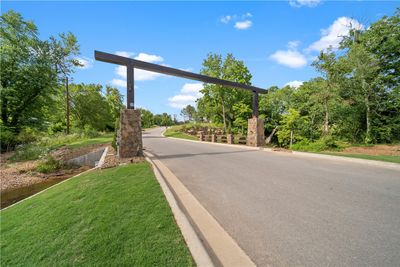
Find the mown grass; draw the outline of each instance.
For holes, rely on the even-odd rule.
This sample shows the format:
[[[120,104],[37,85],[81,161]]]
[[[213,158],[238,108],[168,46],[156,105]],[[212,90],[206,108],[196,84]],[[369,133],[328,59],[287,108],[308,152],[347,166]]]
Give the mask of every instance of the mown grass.
[[[91,145],[98,144],[102,144],[111,143],[113,138],[113,134],[105,134],[105,135],[98,137],[87,139],[83,139],[67,144],[67,147],[72,149],[79,148]]]
[[[325,154],[330,155],[347,157],[364,159],[371,160],[383,161],[387,162],[400,163],[400,156],[382,155],[375,155],[357,154],[353,154],[329,152],[321,152],[321,154]]]
[[[164,266],[194,266],[193,261],[173,217],[170,209],[148,163],[133,164],[106,170],[101,170],[81,175],[8,209],[1,211],[1,266]]]
[[[181,132],[175,130],[171,127],[164,132],[164,136],[171,137],[179,138],[184,139],[193,140],[197,140],[199,139],[195,136]]]

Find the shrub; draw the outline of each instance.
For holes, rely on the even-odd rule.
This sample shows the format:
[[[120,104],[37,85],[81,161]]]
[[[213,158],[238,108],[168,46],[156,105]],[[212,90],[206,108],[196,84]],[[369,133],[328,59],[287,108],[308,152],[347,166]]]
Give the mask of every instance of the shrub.
[[[10,159],[12,162],[25,161],[30,160],[34,160],[39,158],[47,153],[47,148],[39,145],[37,144],[26,144],[22,145],[18,145],[16,150],[14,154]]]
[[[84,135],[87,137],[91,138],[98,137],[100,135],[98,131],[93,128],[93,127],[89,125],[85,125],[84,130]]]
[[[17,141],[15,135],[12,131],[5,127],[6,126],[1,125],[0,132],[0,139],[1,151],[9,151],[14,148],[17,143]]]
[[[18,143],[22,144],[26,144],[31,143],[36,141],[40,138],[40,134],[37,130],[28,127],[26,128],[25,128],[18,134],[17,139]]]
[[[49,155],[37,165],[36,170],[37,171],[43,173],[51,173],[56,171],[60,169],[62,166],[61,162],[53,158],[53,157]]]
[[[338,143],[332,136],[326,136],[314,142],[310,142],[307,140],[303,140],[292,145],[291,149],[296,150],[304,151],[317,152],[328,150],[337,150],[341,149],[341,147]]]

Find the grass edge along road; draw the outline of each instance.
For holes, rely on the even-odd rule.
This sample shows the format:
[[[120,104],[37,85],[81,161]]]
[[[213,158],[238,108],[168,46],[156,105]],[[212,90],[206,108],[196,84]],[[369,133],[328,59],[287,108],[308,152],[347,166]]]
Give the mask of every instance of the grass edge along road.
[[[384,162],[399,163],[400,165],[400,156],[382,155],[375,155],[359,154],[355,154],[340,152],[323,151],[319,152],[312,151],[294,150],[295,151],[318,154],[334,156],[342,157],[355,158],[367,160],[383,161]],[[193,135],[188,134],[181,131],[179,126],[171,126],[173,127],[169,127],[164,133],[164,136],[190,140],[199,141],[198,137]]]
[[[167,202],[149,164],[146,162],[122,166],[111,169],[93,171],[79,176],[23,202],[1,212],[1,266],[78,265],[127,266],[191,266],[195,265]]]

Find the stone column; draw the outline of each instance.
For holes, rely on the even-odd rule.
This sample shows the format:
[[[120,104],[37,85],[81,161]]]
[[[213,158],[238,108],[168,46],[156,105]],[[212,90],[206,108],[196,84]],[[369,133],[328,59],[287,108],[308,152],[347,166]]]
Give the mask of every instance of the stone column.
[[[227,144],[234,144],[234,135],[232,134],[227,134]]]
[[[217,138],[216,134],[211,134],[211,142],[217,142]]]
[[[138,156],[142,156],[142,141],[141,120],[140,111],[132,109],[125,109],[121,110],[120,117],[120,135],[118,147],[118,154],[120,158],[128,158]]]
[[[259,147],[264,145],[264,124],[262,119],[255,117],[254,117],[248,120],[248,125],[247,144],[248,146]]]

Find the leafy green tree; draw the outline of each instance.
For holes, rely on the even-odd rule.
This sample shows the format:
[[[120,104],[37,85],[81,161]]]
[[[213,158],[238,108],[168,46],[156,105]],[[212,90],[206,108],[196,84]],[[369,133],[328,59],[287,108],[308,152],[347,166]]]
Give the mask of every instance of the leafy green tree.
[[[188,105],[181,110],[181,115],[184,119],[184,122],[186,117],[189,121],[193,121],[197,116],[195,107],[192,106],[192,105]]]
[[[246,104],[242,102],[240,102],[233,105],[233,111],[235,115],[235,120],[233,121],[233,125],[238,129],[241,134],[245,134],[248,124],[248,118],[250,118],[252,114],[252,109]]]
[[[202,89],[203,97],[198,100],[198,107],[199,113],[205,115],[205,117],[213,122],[222,122],[226,133],[232,126],[235,116],[233,109],[234,104],[241,102],[250,105],[252,96],[250,92],[238,89],[234,89],[218,85],[206,84],[203,90]],[[203,62],[203,66],[201,73],[208,76],[219,78],[244,84],[250,84],[251,79],[252,77],[248,69],[243,62],[234,58],[232,54],[228,54],[224,60],[221,55],[213,54],[209,54]]]
[[[287,146],[291,147],[294,142],[302,140],[305,138],[300,134],[307,123],[308,125],[308,118],[300,115],[300,112],[292,108],[289,108],[288,113],[283,115],[280,124],[280,128],[277,134],[279,143],[283,146]]]
[[[71,99],[72,107],[71,111],[72,117],[72,122],[75,127],[82,130],[85,126],[89,126],[98,131],[113,130],[115,126],[115,120],[106,98],[102,93],[102,86],[94,84],[70,84],[71,94]]]
[[[141,117],[141,122],[142,128],[148,128],[152,127],[155,123],[154,121],[154,117],[153,113],[148,110],[142,108],[140,109]],[[161,119],[160,122],[161,124]]]

